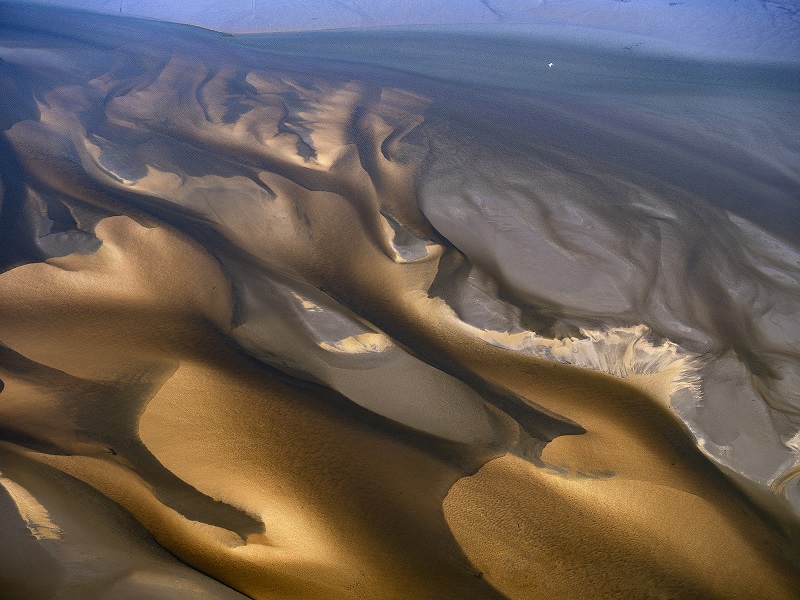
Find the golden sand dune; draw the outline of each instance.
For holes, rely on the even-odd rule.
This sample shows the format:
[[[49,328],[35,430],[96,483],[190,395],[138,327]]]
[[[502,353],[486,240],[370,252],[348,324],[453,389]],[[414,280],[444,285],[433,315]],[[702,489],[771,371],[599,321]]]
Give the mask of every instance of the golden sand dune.
[[[9,9],[0,44],[0,81],[11,102],[3,104],[0,311],[0,597],[14,599],[240,598],[285,599],[795,598],[800,585],[798,473],[798,249],[785,232],[720,206],[722,192],[693,180],[692,158],[714,174],[730,171],[748,144],[727,138],[695,109],[695,96],[674,82],[678,108],[663,103],[663,88],[630,72],[624,86],[656,86],[638,99],[603,88],[581,97],[568,80],[547,91],[510,79],[480,88],[426,78],[317,55],[301,44],[293,54],[190,28],[65,12]],[[778,205],[796,176],[779,158],[793,149],[776,148],[775,164],[743,171],[734,184]],[[674,168],[685,168],[685,187],[633,155],[657,148]],[[665,126],[679,111],[699,132],[695,144],[678,143]],[[769,116],[754,109],[739,124],[758,131]],[[659,134],[643,141],[634,131],[643,123]],[[434,57],[444,46],[426,41]]]

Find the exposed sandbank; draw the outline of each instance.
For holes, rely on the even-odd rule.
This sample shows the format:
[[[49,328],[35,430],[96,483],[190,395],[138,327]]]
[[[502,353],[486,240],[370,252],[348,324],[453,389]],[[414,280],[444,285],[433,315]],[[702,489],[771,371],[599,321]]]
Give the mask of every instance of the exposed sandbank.
[[[789,598],[798,585],[798,412],[800,255],[790,222],[797,213],[798,89],[776,76],[797,74],[793,66],[771,64],[767,76],[752,65],[633,56],[608,77],[580,78],[624,51],[572,43],[563,72],[499,70],[490,85],[468,61],[495,47],[521,64],[544,43],[421,34],[428,61],[401,71],[304,47],[309,37],[241,40],[191,28],[69,13],[11,11],[0,32],[0,77],[12,101],[0,109],[3,134],[0,270],[0,515],[23,552],[1,554],[6,587],[24,598],[53,594],[119,599],[140,595],[156,598],[526,598],[670,595],[682,597]],[[468,52],[459,64],[446,62],[448,42]],[[99,508],[96,519],[77,501],[84,496]]]

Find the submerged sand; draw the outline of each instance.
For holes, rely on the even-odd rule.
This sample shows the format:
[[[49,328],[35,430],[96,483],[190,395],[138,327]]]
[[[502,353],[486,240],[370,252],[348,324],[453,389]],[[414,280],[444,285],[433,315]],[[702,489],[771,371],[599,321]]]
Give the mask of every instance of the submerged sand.
[[[563,71],[532,67],[555,40],[408,33],[425,55],[404,70],[372,59],[373,32],[236,38],[181,26],[56,11],[3,8],[0,74],[4,91],[0,271],[0,512],[5,539],[0,552],[0,588],[8,598],[482,598],[793,598],[800,587],[798,453],[800,252],[792,222],[798,215],[796,65],[705,62],[560,41]],[[507,66],[479,62],[501,54]]]

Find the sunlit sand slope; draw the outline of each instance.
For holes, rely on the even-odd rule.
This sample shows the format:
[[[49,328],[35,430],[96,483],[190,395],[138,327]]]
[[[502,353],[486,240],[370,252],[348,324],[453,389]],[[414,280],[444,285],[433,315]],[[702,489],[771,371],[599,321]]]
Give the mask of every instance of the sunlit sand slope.
[[[520,62],[545,42],[421,36],[429,66],[405,72],[374,64],[366,45],[339,61],[302,39],[236,38],[174,25],[43,10],[4,9],[0,45],[2,202],[0,216],[0,372],[0,596],[16,599],[237,598],[271,599],[794,598],[799,588],[798,503],[798,248],[787,220],[796,216],[796,89],[759,80],[752,65],[723,65],[723,82],[697,92],[699,64],[668,57],[629,59],[607,83],[577,84],[584,60],[612,60],[614,52],[576,44],[565,48],[573,71],[547,84],[541,75],[499,71],[491,86],[466,61],[447,66],[449,44],[475,44],[476,58],[497,43]],[[711,98],[721,107],[713,118],[699,108]],[[772,73],[795,74],[794,66],[771,65]],[[733,177],[706,184],[703,173]],[[695,131],[684,142],[674,126]]]

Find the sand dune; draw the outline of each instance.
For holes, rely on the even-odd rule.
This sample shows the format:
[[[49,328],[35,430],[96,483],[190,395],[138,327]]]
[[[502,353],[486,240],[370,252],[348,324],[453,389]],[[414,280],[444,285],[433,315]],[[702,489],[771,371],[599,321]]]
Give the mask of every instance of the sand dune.
[[[498,69],[490,85],[477,65],[498,48],[522,65],[552,40],[411,33],[425,57],[402,70],[370,60],[371,32],[239,38],[168,24],[43,9],[3,9],[0,73],[4,92],[0,269],[0,515],[9,542],[0,553],[0,585],[9,598],[643,598],[792,598],[800,586],[798,436],[800,251],[791,220],[798,215],[796,67],[711,62],[669,55],[632,58],[625,51],[574,40],[562,48],[565,71]],[[337,60],[324,50],[332,41],[355,55]],[[604,80],[596,72],[624,57]],[[453,64],[451,43],[467,53]]]

